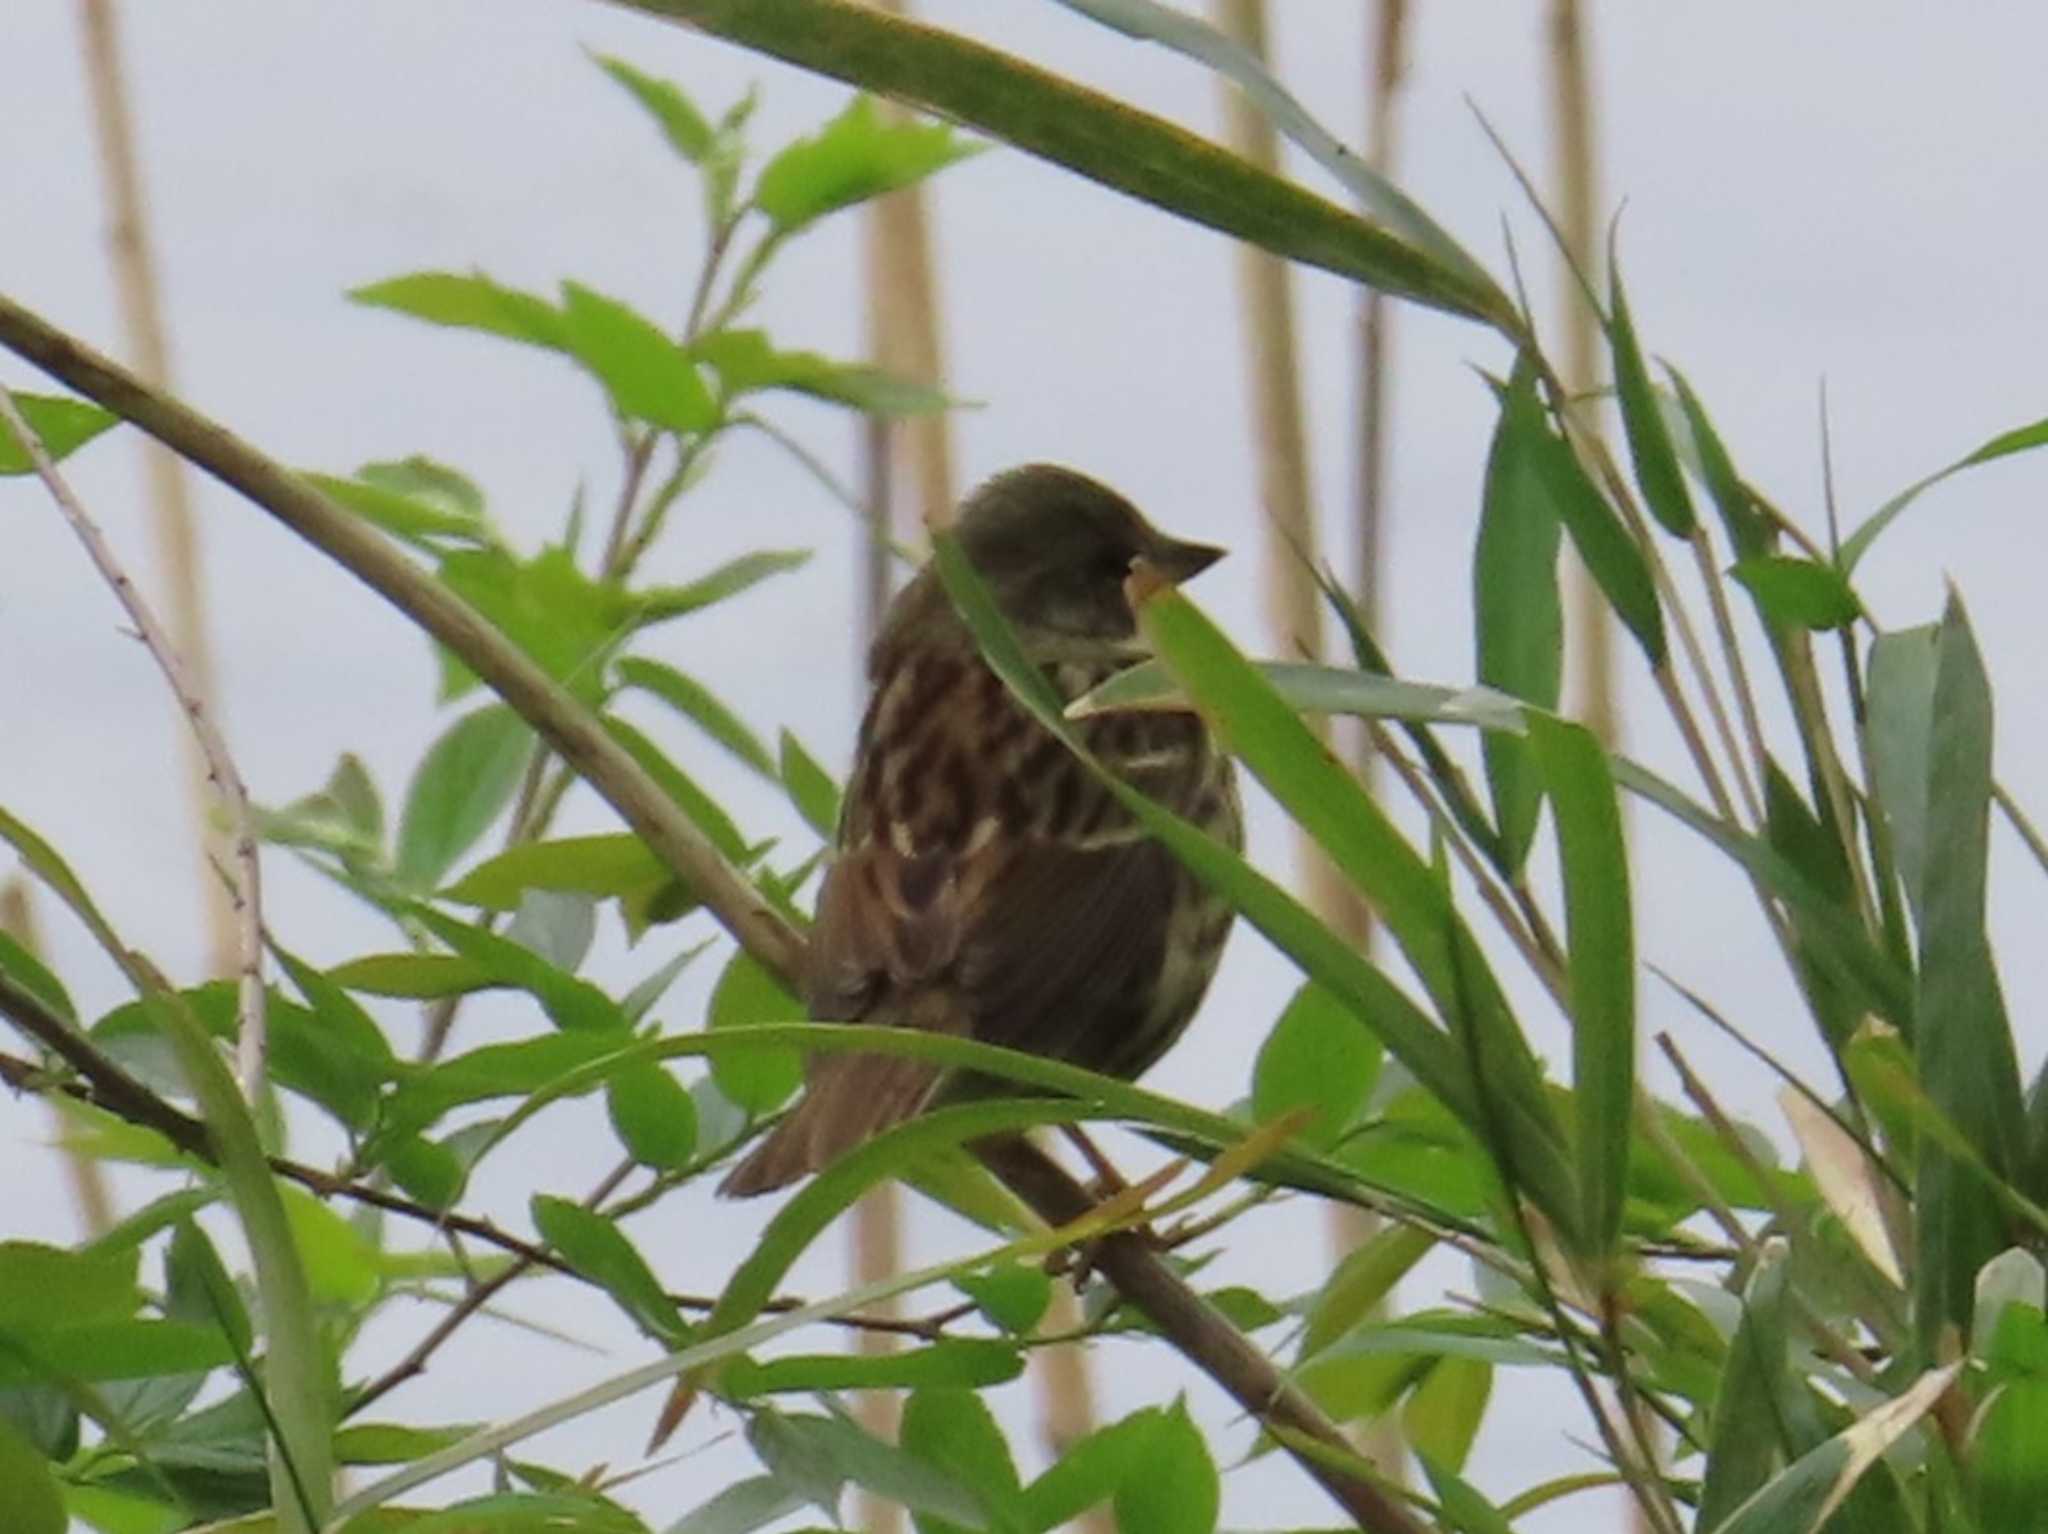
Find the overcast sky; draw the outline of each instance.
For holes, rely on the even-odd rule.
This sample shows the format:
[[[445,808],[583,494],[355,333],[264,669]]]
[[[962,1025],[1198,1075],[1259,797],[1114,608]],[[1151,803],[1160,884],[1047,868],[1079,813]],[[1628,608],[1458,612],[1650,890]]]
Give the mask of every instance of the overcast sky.
[[[123,7],[127,56],[182,393],[284,460],[334,472],[419,451],[459,466],[486,486],[494,517],[529,549],[555,532],[579,484],[604,503],[617,472],[598,398],[580,375],[540,354],[351,307],[345,288],[412,269],[474,267],[539,290],[569,275],[664,314],[680,307],[700,244],[695,186],[582,49],[619,53],[718,109],[758,81],[757,144],[777,145],[836,111],[844,91],[668,25],[572,0],[214,4]],[[1620,246],[1644,343],[1686,369],[1746,474],[1817,535],[1823,528],[1817,393],[1828,386],[1839,506],[1851,525],[1904,485],[2008,427],[2048,414],[2038,285],[2048,153],[2038,87],[2048,16],[2034,5],[1598,6],[1592,18],[1605,207],[1625,204]],[[935,187],[948,349],[964,477],[1054,458],[1115,483],[1174,531],[1251,548],[1258,527],[1229,242],[1003,150],[948,172]],[[200,930],[174,716],[148,663],[39,491],[23,480],[0,486],[0,802],[63,849],[126,937],[180,977],[200,973]],[[343,749],[362,754],[392,800],[437,721],[427,647],[362,590],[226,492],[198,487],[228,733],[257,796],[278,803],[316,785]],[[785,458],[754,442],[723,453],[654,573],[678,579],[752,547],[817,547],[811,566],[731,607],[661,631],[657,644],[766,731],[786,722],[838,768],[856,720],[852,532],[845,515]],[[1404,311],[1396,341],[1394,509],[1384,636],[1405,675],[1451,681],[1470,675],[1469,555],[1491,404],[1473,366],[1500,366],[1501,348],[1468,324]],[[95,343],[120,351],[73,4],[11,0],[0,109],[0,289]],[[1532,169],[1547,165],[1538,5],[1421,7],[1404,122],[1404,186],[1498,272],[1505,218],[1540,299],[1556,290],[1541,235],[1471,113],[1476,104]],[[1887,627],[1931,620],[1952,580],[1968,600],[2003,705],[2000,770],[2025,804],[2048,797],[2030,701],[2044,685],[2034,527],[2048,465],[2019,459],[1943,488],[1892,532],[1861,569],[1861,594]],[[1640,949],[1809,1066],[1817,1058],[1737,884],[1695,847],[1641,815]],[[637,1361],[643,1349],[588,1296],[534,1289],[509,1308],[547,1314],[614,1352],[603,1358],[478,1324],[389,1407],[424,1421],[526,1407]],[[923,13],[1212,133],[1217,88],[1199,69],[1037,0],[950,0]],[[1195,1032],[1149,1083],[1213,1106],[1234,1098],[1289,971],[1243,932]],[[851,356],[860,345],[857,224],[843,215],[802,240],[770,278],[762,319],[781,343]],[[1317,483],[1327,518],[1342,520],[1351,479],[1350,290],[1315,273],[1299,280]],[[1367,45],[1354,7],[1284,0],[1274,6],[1280,73],[1327,125],[1355,141]],[[1475,1464],[1479,1483],[1504,1494],[1571,1462],[1587,1426],[1562,1396],[1504,1376]],[[707,1194],[668,1202],[634,1234],[675,1287],[715,1286],[766,1211],[712,1206]],[[387,929],[273,855],[269,920],[302,951],[331,962],[389,943]],[[534,1185],[578,1195],[604,1170],[606,1137],[560,1109],[542,1155],[506,1152],[478,1198],[516,1222]],[[1994,887],[2007,990],[2032,1070],[2045,974],[2032,872],[2002,843]],[[1118,1411],[1184,1390],[1233,1455],[1248,1442],[1227,1403],[1161,1350],[1110,1346],[1104,1392]],[[152,568],[133,441],[114,436],[74,460],[76,484],[136,568]],[[630,1493],[664,1520],[746,1471],[748,1456],[706,1412],[678,1440],[691,1456]],[[1227,1477],[1225,1521],[1244,1527],[1326,1522],[1328,1505],[1293,1469],[1270,1458]],[[1311,1286],[1316,1218],[1296,1209],[1239,1250],[1216,1269],[1287,1291]],[[1782,1136],[1768,1090],[1646,982],[1644,1025],[1673,1030],[1741,1108]],[[668,742],[759,834],[801,835],[787,809],[687,737]],[[555,1435],[538,1457],[624,1465],[653,1405],[646,1401]],[[1197,592],[1249,647],[1261,648],[1256,558],[1245,554],[1203,579]],[[45,1115],[19,1102],[0,1110],[0,1158],[12,1187],[48,1185]],[[81,936],[50,917],[51,954],[91,1015],[123,995]],[[852,473],[852,423],[816,408],[781,417],[842,472]],[[1628,732],[1637,753],[1682,772],[1636,676]],[[678,939],[662,933],[630,957],[603,946],[597,972],[615,982],[650,970]],[[535,1015],[513,1003],[472,1009],[472,1041],[531,1030]],[[72,1233],[55,1199],[16,1209],[7,1232]],[[967,1251],[960,1226],[920,1218],[919,1260]],[[1285,832],[1266,814],[1253,827],[1259,861],[1285,868]],[[1410,1305],[1470,1279],[1445,1262],[1408,1287]],[[829,1238],[800,1279],[823,1293],[839,1259]],[[678,989],[668,1025],[693,1027],[703,985]],[[405,1314],[375,1339],[395,1350],[425,1322]],[[1527,1526],[1584,1528],[1584,1502]],[[26,366],[0,357],[0,380],[40,387]]]

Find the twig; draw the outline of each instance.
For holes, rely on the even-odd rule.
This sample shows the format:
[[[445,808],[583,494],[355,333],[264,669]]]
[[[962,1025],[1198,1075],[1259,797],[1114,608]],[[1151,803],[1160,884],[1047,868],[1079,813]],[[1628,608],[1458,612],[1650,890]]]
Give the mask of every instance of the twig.
[[[227,746],[176,645],[116,557],[110,544],[57,469],[41,440],[22,415],[10,390],[0,383],[0,416],[21,442],[37,474],[137,630],[184,713],[206,761],[209,778],[220,795],[229,820],[236,872],[232,894],[237,929],[238,1019],[237,1075],[244,1097],[254,1102],[262,1088],[267,1051],[266,1000],[262,971],[263,951],[258,844],[247,791]]]

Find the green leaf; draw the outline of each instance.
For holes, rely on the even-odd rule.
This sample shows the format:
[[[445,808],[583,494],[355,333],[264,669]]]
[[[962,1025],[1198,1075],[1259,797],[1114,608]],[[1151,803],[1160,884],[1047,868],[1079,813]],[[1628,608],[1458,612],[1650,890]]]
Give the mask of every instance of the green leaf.
[[[1457,1357],[1439,1358],[1411,1393],[1402,1413],[1402,1428],[1416,1453],[1439,1466],[1462,1470],[1483,1418],[1493,1385],[1494,1365],[1486,1361]]]
[[[872,97],[860,95],[813,136],[797,141],[775,154],[762,170],[754,188],[754,202],[782,235],[792,233],[826,214],[914,183],[986,147],[960,137],[950,125],[884,118]]]
[[[622,1036],[611,1032],[585,1031],[547,1035],[511,1043],[482,1046],[434,1066],[398,1088],[389,1101],[386,1113],[387,1131],[393,1134],[414,1133],[431,1125],[453,1108],[470,1103],[504,1097],[523,1097],[554,1084],[576,1068],[615,1055]],[[589,1084],[592,1090],[602,1081],[600,1077]]]
[[[1963,1366],[1960,1362],[1923,1374],[1911,1387],[1879,1404],[1841,1432],[1800,1457],[1736,1509],[1713,1534],[1809,1534],[1819,1528],[1891,1446],[1912,1429],[1950,1386]]]
[[[413,917],[460,956],[487,969],[500,982],[532,995],[553,1023],[562,1029],[625,1034],[630,1026],[617,1004],[599,988],[566,972],[522,945],[478,927],[449,919],[430,906],[413,906]]]
[[[475,1430],[471,1425],[425,1428],[395,1423],[359,1423],[341,1428],[335,1435],[335,1452],[338,1463],[353,1465],[401,1464],[450,1447]]]
[[[2010,1179],[2026,1164],[2025,1117],[2012,1036],[1985,928],[1992,748],[1992,703],[1989,684],[1963,609],[1953,595],[1943,618],[1937,652],[1925,797],[1927,846],[1938,851],[1926,861],[1913,1044],[1921,1083],[1933,1105],[1964,1129],[1990,1170]],[[1922,1140],[1916,1189],[1916,1309],[1923,1345],[1930,1348],[1950,1323],[1967,1336],[1976,1272],[2008,1244],[1995,1194],[1977,1176],[1931,1141]]]
[[[1866,731],[1876,798],[1890,832],[1892,854],[1906,901],[1918,922],[1925,920],[1924,887],[1930,847],[1927,835],[1929,758],[1932,747],[1933,700],[1942,629],[1936,624],[1880,634],[1870,647],[1866,688]]]
[[[1253,1074],[1252,1108],[1255,1119],[1264,1124],[1301,1108],[1314,1114],[1300,1133],[1304,1142],[1324,1148],[1334,1143],[1349,1126],[1370,1095],[1385,1053],[1379,1040],[1361,1030],[1349,1009],[1311,981],[1299,988],[1275,1024],[1258,1053]]]
[[[738,556],[695,580],[681,585],[651,587],[634,593],[632,600],[632,623],[638,628],[693,613],[733,597],[766,579],[801,567],[812,557],[807,550],[761,550]]]
[[[1972,1463],[1977,1488],[1977,1515],[1984,1530],[2035,1531],[2043,1527],[2044,1509],[2048,1509],[2048,1379],[2036,1378],[2015,1380],[1999,1388],[1986,1403],[1974,1435]]]
[[[1741,480],[1728,453],[1698,397],[1682,373],[1666,365],[1698,460],[1700,473],[1724,525],[1738,561],[1751,559],[1769,553],[1775,537],[1771,523],[1758,508],[1755,497]]]
[[[247,1356],[252,1348],[253,1328],[243,1301],[207,1235],[197,1223],[187,1218],[175,1227],[166,1255],[166,1314],[172,1319],[215,1325],[226,1333],[238,1354]]]
[[[1009,1382],[1023,1373],[1023,1358],[1013,1347],[993,1341],[960,1338],[911,1350],[880,1354],[834,1354],[789,1356],[761,1362],[736,1358],[718,1374],[719,1393],[736,1400],[772,1393],[936,1387],[972,1390]]]
[[[99,1534],[171,1534],[190,1525],[191,1514],[187,1510],[166,1504],[159,1499],[168,1493],[158,1488],[154,1496],[134,1494],[102,1484],[71,1483],[64,1490],[69,1511]]]
[[[0,1416],[0,1507],[7,1509],[7,1526],[11,1534],[64,1534],[70,1523],[63,1496],[47,1460],[4,1416]]]
[[[452,510],[425,497],[399,490],[386,483],[370,483],[361,478],[378,465],[359,470],[357,479],[346,479],[319,473],[306,473],[301,477],[325,495],[378,528],[410,543],[425,544],[438,537],[469,542],[481,541],[488,535],[486,526],[477,514]]]
[[[1883,505],[1842,544],[1836,559],[1845,575],[1850,574],[1874,541],[1921,493],[1962,470],[2048,444],[2048,418],[2000,434],[1953,463],[1908,487]]]
[[[1618,1241],[1627,1186],[1635,1087],[1635,966],[1628,864],[1615,788],[1605,752],[1588,729],[1543,715],[1531,715],[1529,741],[1553,807],[1561,857],[1567,920],[1567,975],[1573,1028],[1575,1132],[1584,1235],[1589,1253],[1612,1254]],[[1440,1453],[1436,1458],[1456,1468],[1463,1460]]]
[[[16,409],[38,439],[52,463],[58,462],[116,424],[120,418],[94,404],[69,398],[16,391],[12,395]],[[26,475],[35,472],[26,445],[17,441],[10,425],[0,420],[0,476]]]
[[[23,1333],[61,1324],[120,1320],[134,1315],[142,1302],[137,1284],[138,1256],[131,1246],[77,1252],[24,1240],[0,1241],[0,1327]]]
[[[86,1382],[135,1379],[203,1372],[233,1361],[229,1340],[218,1326],[179,1321],[124,1320],[48,1326],[27,1332],[0,1327],[0,1384],[12,1385],[53,1379]]]
[[[279,1191],[296,1252],[301,1260],[312,1299],[350,1306],[367,1305],[380,1291],[382,1279],[377,1251],[359,1229],[328,1206],[296,1187],[280,1185]]]
[[[645,896],[674,884],[674,876],[638,836],[631,833],[608,833],[519,844],[476,865],[442,894],[444,899],[497,911],[515,911],[526,893],[532,890],[579,893],[601,898]]]
[[[1025,1488],[1021,1496],[1026,1528],[1043,1531],[1066,1525],[1084,1511],[1112,1497],[1132,1470],[1138,1452],[1154,1431],[1159,1410],[1147,1408],[1092,1433],[1070,1446],[1056,1463]]]
[[[409,953],[368,955],[336,966],[328,974],[337,985],[372,995],[427,1000],[467,994],[503,984],[485,966],[452,955]]]
[[[664,1066],[649,1063],[621,1070],[607,1085],[607,1107],[610,1120],[623,1145],[637,1162],[657,1170],[678,1171],[689,1165],[698,1141],[695,1102]]]
[[[899,1435],[904,1449],[954,1477],[979,1497],[998,1527],[1012,1527],[1022,1522],[1019,1479],[1008,1445],[982,1397],[966,1389],[920,1388],[904,1403]],[[955,1526],[925,1517],[918,1519],[919,1534],[951,1534]]]
[[[804,1505],[805,1497],[778,1476],[758,1476],[732,1484],[669,1527],[665,1534],[749,1534]]]
[[[1774,623],[1806,630],[1825,631],[1844,627],[1863,615],[1863,608],[1844,575],[1833,567],[1805,559],[1778,555],[1764,555],[1742,560],[1732,567],[1729,573],[1752,594],[1760,611]]]
[[[388,1526],[389,1534],[561,1534],[562,1530],[582,1534],[646,1534],[646,1525],[633,1514],[594,1493],[574,1490],[520,1493],[496,1493],[471,1499]],[[352,1520],[346,1534],[386,1534],[386,1526],[372,1524],[368,1531]]]
[[[1149,1424],[1132,1447],[1128,1472],[1115,1491],[1114,1506],[1119,1529],[1132,1534],[1153,1530],[1163,1534],[1213,1534],[1220,1503],[1220,1482],[1206,1443],[1188,1415],[1183,1400],[1169,1408],[1146,1412]]]
[[[781,389],[846,406],[873,415],[899,417],[945,411],[953,402],[941,388],[908,379],[871,365],[840,362],[806,351],[783,351],[774,347],[764,332],[752,329],[727,329],[703,337],[693,344],[691,353],[712,366],[719,376],[721,389],[729,400],[751,391]]]
[[[1513,1534],[1507,1518],[1479,1492],[1449,1467],[1436,1463],[1426,1454],[1418,1453],[1418,1458],[1438,1500],[1440,1516],[1445,1520],[1447,1534]]]
[[[1401,1278],[1436,1245],[1436,1238],[1425,1230],[1405,1224],[1389,1224],[1367,1241],[1350,1251],[1325,1283],[1310,1308],[1301,1346],[1301,1359],[1310,1360],[1368,1318],[1382,1305]]]
[[[529,1207],[537,1231],[579,1274],[601,1287],[644,1332],[666,1347],[679,1346],[690,1330],[638,1251],[613,1220],[570,1201],[546,1195],[534,1195]]]
[[[1610,250],[1611,292],[1611,320],[1608,326],[1619,405],[1639,487],[1652,514],[1676,538],[1690,538],[1694,527],[1694,513],[1675,452],[1636,335],[1619,270]]]
[[[531,728],[507,706],[493,703],[458,720],[431,745],[408,789],[398,835],[394,873],[403,888],[430,891],[501,814],[510,801],[535,747]]]
[[[639,688],[668,704],[755,772],[773,781],[779,778],[775,760],[755,733],[733,712],[697,680],[668,665],[639,657],[622,657],[614,667],[621,684]]]
[[[1037,1327],[1052,1301],[1053,1281],[1041,1265],[1026,1263],[1003,1263],[979,1273],[961,1274],[952,1279],[953,1285],[975,1302],[982,1315],[999,1328],[1014,1335],[1027,1335]]]
[[[748,1440],[768,1466],[831,1511],[823,1491],[834,1477],[866,1488],[918,1512],[933,1514],[976,1530],[983,1526],[983,1513],[975,1495],[944,1470],[869,1435],[850,1420],[819,1416],[790,1416],[763,1409],[755,1414],[748,1428]]]
[[[661,328],[624,303],[570,280],[562,283],[562,312],[568,350],[596,376],[619,413],[681,434],[707,430],[718,421],[717,405],[689,357]]]
[[[709,123],[676,84],[644,73],[614,56],[592,55],[601,69],[629,92],[652,117],[668,143],[682,159],[694,165],[701,163],[713,147],[714,133]]]
[[[479,611],[553,677],[589,704],[601,694],[603,675],[599,660],[627,636],[632,610],[630,600],[615,587],[594,582],[578,568],[566,547],[549,546],[525,562],[500,549],[465,549],[443,555],[438,568],[441,579]],[[457,697],[476,685],[466,670],[449,669],[444,677],[443,698]],[[443,651],[445,667],[457,666]]]
[[[517,341],[565,351],[568,341],[562,314],[542,297],[501,285],[480,273],[419,272],[352,289],[347,296],[356,302],[381,307],[444,326],[482,331]]]
[[[728,861],[743,866],[754,862],[758,850],[749,847],[738,828],[722,807],[636,727],[621,718],[607,715],[603,723],[615,739],[656,782],[690,821]]]
[[[61,980],[34,955],[4,931],[0,931],[0,974],[11,980],[56,1016],[75,1025],[78,1019],[75,1007]]]
[[[1768,1244],[1744,1291],[1742,1319],[1731,1342],[1710,1418],[1711,1431],[1699,1505],[1699,1525],[1713,1530],[1801,1450],[1802,1384],[1790,1367],[1787,1248],[1782,1241]]]
[[[736,949],[714,988],[709,1005],[708,1023],[713,1030],[744,1029],[761,1023],[784,1022],[804,1016],[805,1008],[744,949]],[[712,1058],[711,1073],[721,1092],[755,1117],[772,1111],[794,1094],[804,1078],[802,1059],[792,1050],[766,1048],[726,1053]]]
[[[1540,478],[1532,434],[1543,429],[1527,364],[1522,364],[1502,399],[1502,409],[1489,454],[1473,568],[1473,599],[1477,672],[1480,682],[1550,710],[1557,706],[1562,676],[1563,621],[1558,582],[1558,557],[1562,533],[1556,511]],[[1488,731],[1482,739],[1482,754],[1507,867],[1521,868],[1534,838],[1541,806],[1541,786],[1526,742],[1506,732]]]
[[[1519,389],[1511,379],[1507,409],[1535,467],[1537,479],[1587,569],[1617,617],[1632,634],[1653,667],[1663,664],[1667,651],[1660,604],[1645,554],[1608,500],[1587,474],[1575,453],[1543,413],[1532,380]]]
[[[817,834],[829,842],[835,839],[840,811],[840,790],[838,784],[817,762],[790,731],[783,729],[779,739],[780,776],[793,805]]]

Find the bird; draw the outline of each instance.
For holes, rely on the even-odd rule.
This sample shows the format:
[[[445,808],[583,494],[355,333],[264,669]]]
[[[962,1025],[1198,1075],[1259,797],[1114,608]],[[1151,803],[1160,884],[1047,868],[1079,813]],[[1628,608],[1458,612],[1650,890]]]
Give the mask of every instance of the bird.
[[[922,1028],[1030,1052],[1127,1080],[1140,1076],[1180,1038],[1211,981],[1235,913],[1144,829],[1106,784],[1018,702],[990,668],[929,563],[889,603],[867,658],[870,692],[810,938],[802,995],[811,1018]],[[1147,655],[1124,585],[1139,562],[1175,583],[1200,575],[1226,551],[1161,533],[1117,492],[1069,468],[1034,463],[996,475],[965,499],[955,523],[958,543],[1034,662],[1068,701]],[[919,1060],[873,1053],[815,1051],[807,1062],[804,1095],[721,1183],[721,1195],[747,1198],[787,1186],[934,1104],[1002,1088]],[[1192,710],[1114,711],[1078,722],[1081,741],[1109,770],[1236,850],[1242,847],[1242,811],[1231,760]]]

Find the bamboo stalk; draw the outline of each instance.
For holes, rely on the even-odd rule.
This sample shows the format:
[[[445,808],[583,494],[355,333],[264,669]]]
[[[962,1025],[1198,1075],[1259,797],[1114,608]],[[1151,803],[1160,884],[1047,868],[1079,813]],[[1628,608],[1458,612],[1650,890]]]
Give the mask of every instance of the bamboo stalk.
[[[150,384],[170,386],[171,368],[128,94],[121,62],[115,0],[80,0],[84,60],[108,209],[107,245],[126,341],[138,375]],[[205,594],[195,520],[182,460],[163,446],[151,442],[143,447],[158,558],[166,587],[162,597],[172,643],[183,658],[193,690],[210,709],[218,709],[217,675],[205,621]],[[235,914],[228,888],[216,870],[228,867],[232,854],[226,833],[214,824],[212,790],[204,754],[189,733],[181,731],[190,806],[200,845],[199,899],[205,918],[209,973],[231,975],[239,964]]]

